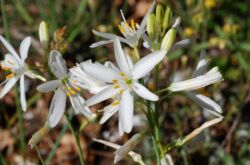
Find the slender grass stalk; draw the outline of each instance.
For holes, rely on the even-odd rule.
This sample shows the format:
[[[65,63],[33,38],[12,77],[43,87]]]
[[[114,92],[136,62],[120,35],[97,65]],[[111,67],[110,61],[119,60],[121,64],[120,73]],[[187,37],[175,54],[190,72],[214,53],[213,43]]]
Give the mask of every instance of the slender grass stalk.
[[[1,12],[3,20],[4,32],[5,36],[8,41],[10,41],[10,33],[8,23],[7,16],[5,8],[5,0],[0,0],[1,4],[0,2],[1,6],[0,4],[1,8]]]
[[[18,0],[14,0],[14,2],[15,6],[21,17],[25,20],[27,24],[31,25],[34,21],[32,17],[31,17],[26,9],[22,3],[23,3],[22,1]]]
[[[70,127],[71,132],[74,137],[78,150],[79,157],[80,159],[81,165],[85,165],[85,162],[83,156],[83,152],[81,148],[79,135],[79,131],[78,133],[75,132],[73,127],[68,116],[65,114],[65,117],[68,123],[69,129]]]
[[[38,147],[37,146],[36,144],[35,148],[39,158],[42,164],[43,165],[44,165],[44,160],[43,160]]]

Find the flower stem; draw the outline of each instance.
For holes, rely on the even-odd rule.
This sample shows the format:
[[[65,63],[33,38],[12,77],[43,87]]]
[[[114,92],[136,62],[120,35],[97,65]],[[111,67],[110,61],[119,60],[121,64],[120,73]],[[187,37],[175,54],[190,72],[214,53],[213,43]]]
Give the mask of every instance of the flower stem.
[[[140,58],[140,55],[138,49],[138,47],[136,46],[133,47],[135,59],[137,62]]]
[[[81,165],[85,165],[85,162],[84,161],[82,149],[80,143],[79,132],[78,134],[75,132],[71,123],[68,116],[66,114],[65,117],[68,123],[69,128],[70,128],[72,134],[73,134],[78,150],[79,157],[80,159]]]

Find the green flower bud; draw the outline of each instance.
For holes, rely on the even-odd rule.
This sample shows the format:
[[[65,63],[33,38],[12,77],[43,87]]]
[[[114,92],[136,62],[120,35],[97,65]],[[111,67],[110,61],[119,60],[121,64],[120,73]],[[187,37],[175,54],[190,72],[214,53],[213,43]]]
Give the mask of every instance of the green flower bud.
[[[49,43],[49,31],[48,24],[44,21],[42,21],[39,26],[39,38],[43,48],[46,49],[48,49]]]
[[[176,36],[176,28],[171,28],[171,30],[170,28],[164,37],[161,45],[161,48],[167,51],[169,51],[171,48],[175,40]]]
[[[159,4],[158,6],[157,4],[156,11],[156,15],[157,29],[158,33],[161,33],[163,20],[164,18],[164,10],[163,6]]]
[[[165,11],[165,17],[164,15],[163,26],[162,24],[163,28],[163,33],[165,33],[165,32],[169,26],[171,21],[172,16],[172,12],[170,8],[171,7],[167,7]]]
[[[152,13],[148,16],[147,21],[147,30],[149,37],[151,41],[154,41],[156,37],[156,19],[154,14]]]

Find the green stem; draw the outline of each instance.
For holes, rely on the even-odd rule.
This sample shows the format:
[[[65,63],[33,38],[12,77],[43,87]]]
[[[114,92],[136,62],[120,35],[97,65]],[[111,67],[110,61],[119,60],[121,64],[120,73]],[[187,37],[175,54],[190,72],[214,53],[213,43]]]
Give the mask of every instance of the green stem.
[[[72,125],[70,121],[68,116],[66,114],[65,117],[68,123],[69,129],[70,127],[71,132],[73,135],[75,139],[76,144],[78,149],[79,158],[80,158],[81,165],[85,165],[85,162],[84,161],[82,149],[80,143],[79,132],[77,136],[77,134],[74,130]]]
[[[134,55],[137,62],[140,58],[140,55],[138,49],[138,47],[136,46],[133,47],[134,53]]]
[[[39,158],[42,164],[43,165],[44,165],[44,162],[41,155],[38,147],[37,146],[36,144],[35,148]]]
[[[7,40],[10,41],[10,35],[9,28],[8,24],[6,11],[5,8],[5,1],[4,0],[0,0],[1,4],[1,12],[3,20],[4,32],[5,35]]]

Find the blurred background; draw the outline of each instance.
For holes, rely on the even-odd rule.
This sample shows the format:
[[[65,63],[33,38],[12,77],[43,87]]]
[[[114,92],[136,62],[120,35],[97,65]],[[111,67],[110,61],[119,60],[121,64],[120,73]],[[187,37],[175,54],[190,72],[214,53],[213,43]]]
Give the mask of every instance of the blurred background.
[[[171,7],[174,17],[180,16],[182,20],[177,36],[177,41],[186,38],[190,38],[194,41],[189,47],[169,53],[167,60],[163,61],[160,71],[161,86],[165,87],[169,85],[172,79],[178,76],[188,78],[194,70],[199,59],[200,50],[205,50],[211,66],[218,66],[224,78],[224,82],[213,84],[200,92],[212,98],[222,106],[224,119],[222,122],[206,130],[200,135],[184,146],[173,150],[169,153],[172,157],[175,164],[204,164],[219,165],[250,164],[250,129],[249,124],[250,118],[250,0],[159,0],[157,2]],[[117,26],[121,22],[120,8],[124,12],[127,19],[133,19],[139,23],[150,5],[151,1],[141,0],[115,0],[111,1],[101,0],[74,0],[70,1],[62,0],[46,0],[42,1],[36,0],[1,0],[0,9],[0,34],[9,38],[13,46],[17,49],[22,39],[27,36],[32,36],[32,47],[29,53],[28,63],[40,68],[40,72],[46,76],[44,67],[45,55],[39,41],[38,30],[39,23],[43,20],[49,24],[51,34],[61,27],[65,36],[65,44],[64,57],[69,67],[74,66],[76,62],[80,62],[89,59],[101,61],[109,60],[113,61],[113,45],[109,45],[92,49],[88,46],[101,39],[93,35],[92,29],[104,32],[111,32],[121,35]],[[36,92],[36,86],[42,82],[37,80],[27,81],[27,94],[29,107],[27,113],[18,113],[20,108],[15,96],[16,88],[0,101],[0,164],[6,165],[11,164],[24,165],[41,164],[39,156],[36,151],[28,146],[28,141],[34,132],[42,127],[47,118],[48,110],[53,93],[43,94]],[[103,125],[99,125],[98,122],[89,124],[82,130],[83,126],[86,122],[82,115],[74,116],[71,120],[74,129],[79,130],[81,144],[87,164],[94,164],[107,165],[112,164],[114,156],[113,149],[93,142],[93,137],[107,140],[121,145],[128,140],[132,134],[146,128],[145,117],[140,111],[136,111],[134,120],[135,126],[131,134],[119,138],[117,126],[117,118],[113,117]],[[187,134],[212,117],[189,99],[183,95],[175,95],[171,98],[163,99],[161,103],[161,120],[162,142],[168,143]],[[60,164],[65,165],[80,164],[74,139],[64,120],[62,120],[59,125],[44,136],[38,146],[41,158],[48,164]],[[150,137],[148,137],[134,150],[140,153],[147,164],[155,164],[155,158]],[[117,164],[133,164],[132,159],[128,157]],[[6,51],[1,43],[0,48],[1,61]],[[148,87],[154,91],[154,82],[149,80]],[[104,106],[100,104],[92,108],[94,112]],[[20,118],[24,125],[24,130],[19,130]],[[4,79],[3,70],[0,70],[1,83]],[[141,48],[142,54],[147,54],[148,50]],[[89,97],[90,93],[84,92],[84,97]],[[130,50],[124,44],[125,49]],[[22,141],[20,136],[25,137]]]

